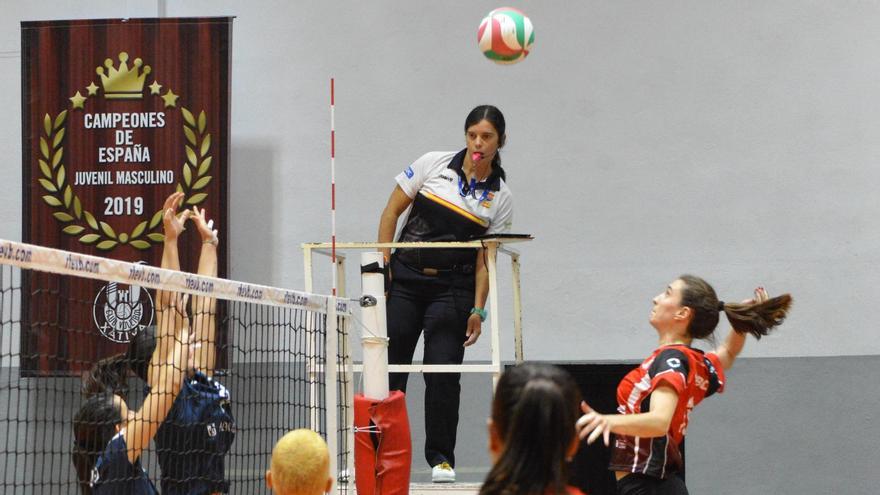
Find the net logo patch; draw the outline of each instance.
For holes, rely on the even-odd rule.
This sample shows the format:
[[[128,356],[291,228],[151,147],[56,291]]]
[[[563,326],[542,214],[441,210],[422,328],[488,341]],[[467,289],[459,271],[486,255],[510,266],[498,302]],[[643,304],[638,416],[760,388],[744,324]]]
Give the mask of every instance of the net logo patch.
[[[412,179],[414,175],[414,171],[411,166],[409,166],[404,170],[404,174],[405,174],[407,178]]]
[[[145,327],[152,324],[154,309],[153,301],[148,291],[136,285],[127,286],[114,282],[110,282],[99,290],[94,300],[92,311],[94,324],[103,336],[115,343],[128,343]]]

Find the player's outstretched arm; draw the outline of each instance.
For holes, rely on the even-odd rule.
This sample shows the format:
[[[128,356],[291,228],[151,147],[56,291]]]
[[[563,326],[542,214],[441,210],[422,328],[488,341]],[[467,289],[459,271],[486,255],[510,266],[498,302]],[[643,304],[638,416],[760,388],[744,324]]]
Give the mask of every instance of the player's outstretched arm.
[[[147,447],[166,417],[183,382],[187,365],[190,334],[189,322],[185,312],[188,296],[177,293],[167,295],[169,303],[164,309],[158,312],[157,325],[157,343],[148,368],[148,378],[151,388],[140,409],[123,422],[126,433],[127,454],[130,464],[138,459],[143,449]]]
[[[584,414],[576,423],[576,429],[581,440],[586,438],[589,445],[601,436],[606,446],[610,444],[610,433],[647,438],[666,436],[679,400],[678,394],[672,386],[661,385],[650,394],[650,407],[648,412],[633,414],[601,414],[592,409],[586,402],[582,402],[581,407]]]
[[[171,321],[176,311],[186,312],[186,299],[181,300],[179,293],[163,290],[156,290],[156,346],[147,368],[147,383],[151,388],[155,388],[160,379],[160,363],[173,349],[175,337],[176,327]],[[189,210],[178,213],[178,209],[184,196],[182,192],[176,192],[166,198],[163,211],[163,222],[164,240],[161,267],[173,270],[180,270],[178,246],[178,238],[185,229],[185,223],[190,214]]]
[[[194,357],[194,363],[193,367],[209,376],[214,372],[216,360],[216,299],[211,297],[203,297],[199,296],[193,298],[193,327],[194,335],[192,346]],[[218,231],[214,227],[213,220],[207,220],[205,210],[194,206],[190,217],[196,225],[202,241],[197,274],[213,277],[217,276],[218,257],[217,253],[218,245]]]
[[[188,210],[178,213],[178,209],[184,197],[184,193],[180,192],[176,192],[166,198],[163,208],[163,221],[164,237],[163,250],[161,264],[162,268],[179,271],[180,267],[178,245],[178,239],[180,235],[185,229],[185,223],[191,212]],[[168,293],[162,293],[162,291],[157,291],[157,310],[161,309],[169,304],[167,297]]]
[[[731,328],[725,338],[724,342],[713,351],[718,357],[724,369],[727,370],[731,368],[744,347],[747,334]],[[767,301],[769,297],[766,291],[763,287],[757,287],[754,292],[754,298],[743,301],[741,304],[746,305],[751,305]]]

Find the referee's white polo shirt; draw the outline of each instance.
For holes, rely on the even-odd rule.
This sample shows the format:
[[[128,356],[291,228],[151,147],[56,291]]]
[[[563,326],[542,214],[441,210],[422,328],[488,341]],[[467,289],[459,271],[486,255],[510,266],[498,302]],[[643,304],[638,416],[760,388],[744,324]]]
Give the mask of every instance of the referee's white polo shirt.
[[[490,188],[484,198],[483,188],[462,196],[459,172],[461,165],[456,168],[450,166],[454,157],[461,152],[428,152],[396,176],[396,182],[410,199],[415,199],[417,194],[456,213],[458,219],[475,222],[486,228],[485,235],[509,232],[512,224],[512,195],[504,180],[498,177],[497,184],[490,184]]]

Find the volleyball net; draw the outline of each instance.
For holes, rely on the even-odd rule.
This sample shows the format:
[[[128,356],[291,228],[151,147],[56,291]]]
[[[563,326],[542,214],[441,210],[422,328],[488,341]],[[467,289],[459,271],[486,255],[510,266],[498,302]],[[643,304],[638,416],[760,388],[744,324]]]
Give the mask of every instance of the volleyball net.
[[[114,392],[124,398],[129,411],[138,411],[151,390],[132,365],[132,344],[150,333],[162,335],[157,289],[173,296],[188,294],[186,310],[192,328],[187,345],[192,353],[214,350],[210,372],[218,401],[201,389],[189,392],[198,399],[210,400],[208,406],[194,406],[184,428],[165,430],[166,442],[158,449],[155,437],[140,455],[140,464],[162,493],[162,482],[190,482],[204,475],[204,462],[217,462],[230,493],[268,493],[264,478],[275,442],[291,429],[310,428],[324,435],[331,450],[331,472],[338,475],[337,490],[346,493],[351,452],[349,410],[351,388],[346,334],[354,305],[345,299],[208,277],[8,241],[0,240],[0,492],[7,494],[79,494],[79,477],[73,462],[74,449],[82,448],[83,438],[75,438],[75,418],[90,395],[89,385],[96,362],[125,357]],[[178,469],[161,469],[159,449],[184,462]],[[196,325],[213,325],[211,342],[195,342]],[[204,370],[194,369],[191,358],[184,367],[183,382],[195,380]],[[218,455],[210,443],[218,438],[231,442],[227,453]],[[219,405],[229,414],[220,418],[199,411]],[[169,418],[184,397],[185,386],[175,398]],[[207,432],[207,437],[192,432],[201,429]]]

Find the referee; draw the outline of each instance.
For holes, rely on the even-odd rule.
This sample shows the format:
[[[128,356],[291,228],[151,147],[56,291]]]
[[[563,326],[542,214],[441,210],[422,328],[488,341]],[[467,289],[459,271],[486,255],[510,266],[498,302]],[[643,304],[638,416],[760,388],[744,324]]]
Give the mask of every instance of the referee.
[[[407,208],[411,207],[398,238],[398,242],[464,241],[479,235],[509,232],[512,219],[512,199],[498,151],[505,143],[505,120],[500,110],[490,104],[473,108],[464,122],[466,148],[456,152],[428,152],[395,177],[397,183],[380,218],[378,242],[391,242],[400,216]],[[387,311],[390,364],[411,364],[418,339],[424,328],[424,364],[462,364],[465,347],[475,344],[481,332],[481,324],[486,318],[485,303],[488,292],[488,277],[484,250],[462,249],[398,249],[391,255],[390,249],[383,249],[391,280],[388,290]],[[426,460],[432,468],[432,482],[455,482],[455,449],[460,399],[460,373],[425,373]],[[408,375],[404,373],[391,373],[389,388],[405,392]]]

